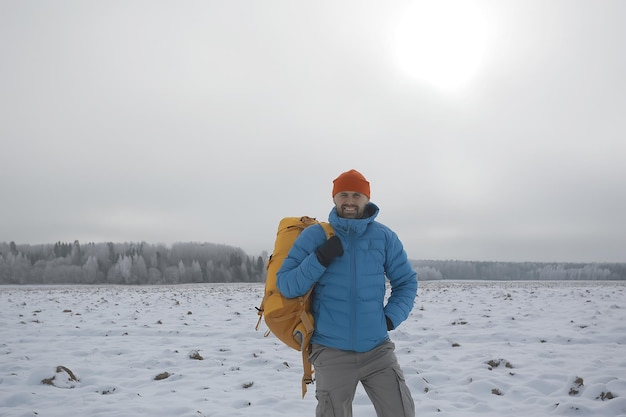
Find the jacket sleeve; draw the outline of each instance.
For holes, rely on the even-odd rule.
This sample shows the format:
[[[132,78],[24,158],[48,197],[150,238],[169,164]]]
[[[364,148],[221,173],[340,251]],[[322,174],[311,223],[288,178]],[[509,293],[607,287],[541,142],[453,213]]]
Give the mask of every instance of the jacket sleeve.
[[[282,295],[288,298],[294,298],[305,294],[320,278],[327,269],[320,264],[315,253],[316,248],[325,241],[325,233],[321,227],[308,227],[298,236],[283,263],[277,274],[277,286]]]
[[[401,323],[407,319],[410,313],[413,308],[418,286],[417,275],[409,261],[406,253],[401,242],[395,233],[389,230],[390,234],[387,243],[385,272],[391,284],[391,294],[384,309],[385,316],[389,318],[393,325],[393,329],[397,328]]]

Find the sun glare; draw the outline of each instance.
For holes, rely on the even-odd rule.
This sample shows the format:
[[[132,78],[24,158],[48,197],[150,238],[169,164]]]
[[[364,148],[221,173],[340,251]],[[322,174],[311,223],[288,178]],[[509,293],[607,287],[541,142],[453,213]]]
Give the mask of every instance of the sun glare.
[[[447,90],[453,90],[462,86],[475,74],[481,62],[486,46],[487,34],[485,18],[480,9],[470,0],[417,0],[409,6],[403,15],[396,30],[395,45],[396,58],[402,70],[421,81],[425,81]]]

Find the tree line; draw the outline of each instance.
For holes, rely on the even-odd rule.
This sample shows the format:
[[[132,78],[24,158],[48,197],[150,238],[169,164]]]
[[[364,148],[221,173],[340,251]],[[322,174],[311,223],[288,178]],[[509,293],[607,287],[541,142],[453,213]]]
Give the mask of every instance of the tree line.
[[[140,243],[116,243],[110,242],[81,244],[77,241],[72,243],[58,242],[54,244],[27,245],[17,245],[13,242],[0,242],[0,284],[166,284],[220,282],[263,282],[265,275],[265,256],[251,257],[244,253],[242,249],[225,245],[206,243],[177,243],[172,245]]]
[[[113,284],[144,285],[228,282],[264,282],[268,257],[266,252],[257,257],[247,255],[242,249],[226,245],[207,243],[177,243],[172,245],[140,243],[116,243],[110,242],[81,244],[76,241],[35,245],[0,242],[0,284]],[[411,260],[420,280],[626,280],[626,263],[546,263],[524,262],[487,262],[448,260]]]
[[[418,272],[419,279],[424,280],[538,280],[542,281],[555,280],[626,280],[626,263],[557,263],[535,262],[488,262],[445,260],[422,260],[420,261],[412,261],[413,266]]]

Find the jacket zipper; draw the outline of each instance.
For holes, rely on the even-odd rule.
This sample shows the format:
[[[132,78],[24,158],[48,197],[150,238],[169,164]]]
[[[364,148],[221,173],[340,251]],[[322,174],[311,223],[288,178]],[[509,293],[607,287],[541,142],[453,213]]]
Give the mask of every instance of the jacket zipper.
[[[356,264],[356,255],[354,234],[351,229],[349,234],[350,238],[350,271],[351,283],[350,290],[351,312],[351,324],[352,346],[352,350],[356,351],[356,329],[357,325],[356,298],[357,291],[356,290],[357,281]]]

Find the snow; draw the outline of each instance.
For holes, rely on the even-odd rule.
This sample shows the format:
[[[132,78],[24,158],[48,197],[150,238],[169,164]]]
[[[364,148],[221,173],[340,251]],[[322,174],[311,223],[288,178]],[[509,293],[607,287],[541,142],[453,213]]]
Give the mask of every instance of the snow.
[[[0,415],[4,417],[32,416],[57,417],[72,415],[97,417],[134,416],[226,416],[313,416],[316,403],[313,384],[303,400],[300,389],[301,370],[300,353],[285,347],[274,336],[264,337],[265,325],[254,331],[263,290],[262,284],[197,284],[176,286],[58,286],[0,287]],[[626,282],[517,282],[421,282],[414,309],[408,320],[390,335],[416,402],[417,416],[524,416],[626,416]],[[355,417],[375,417],[375,411],[360,386],[354,402]]]

